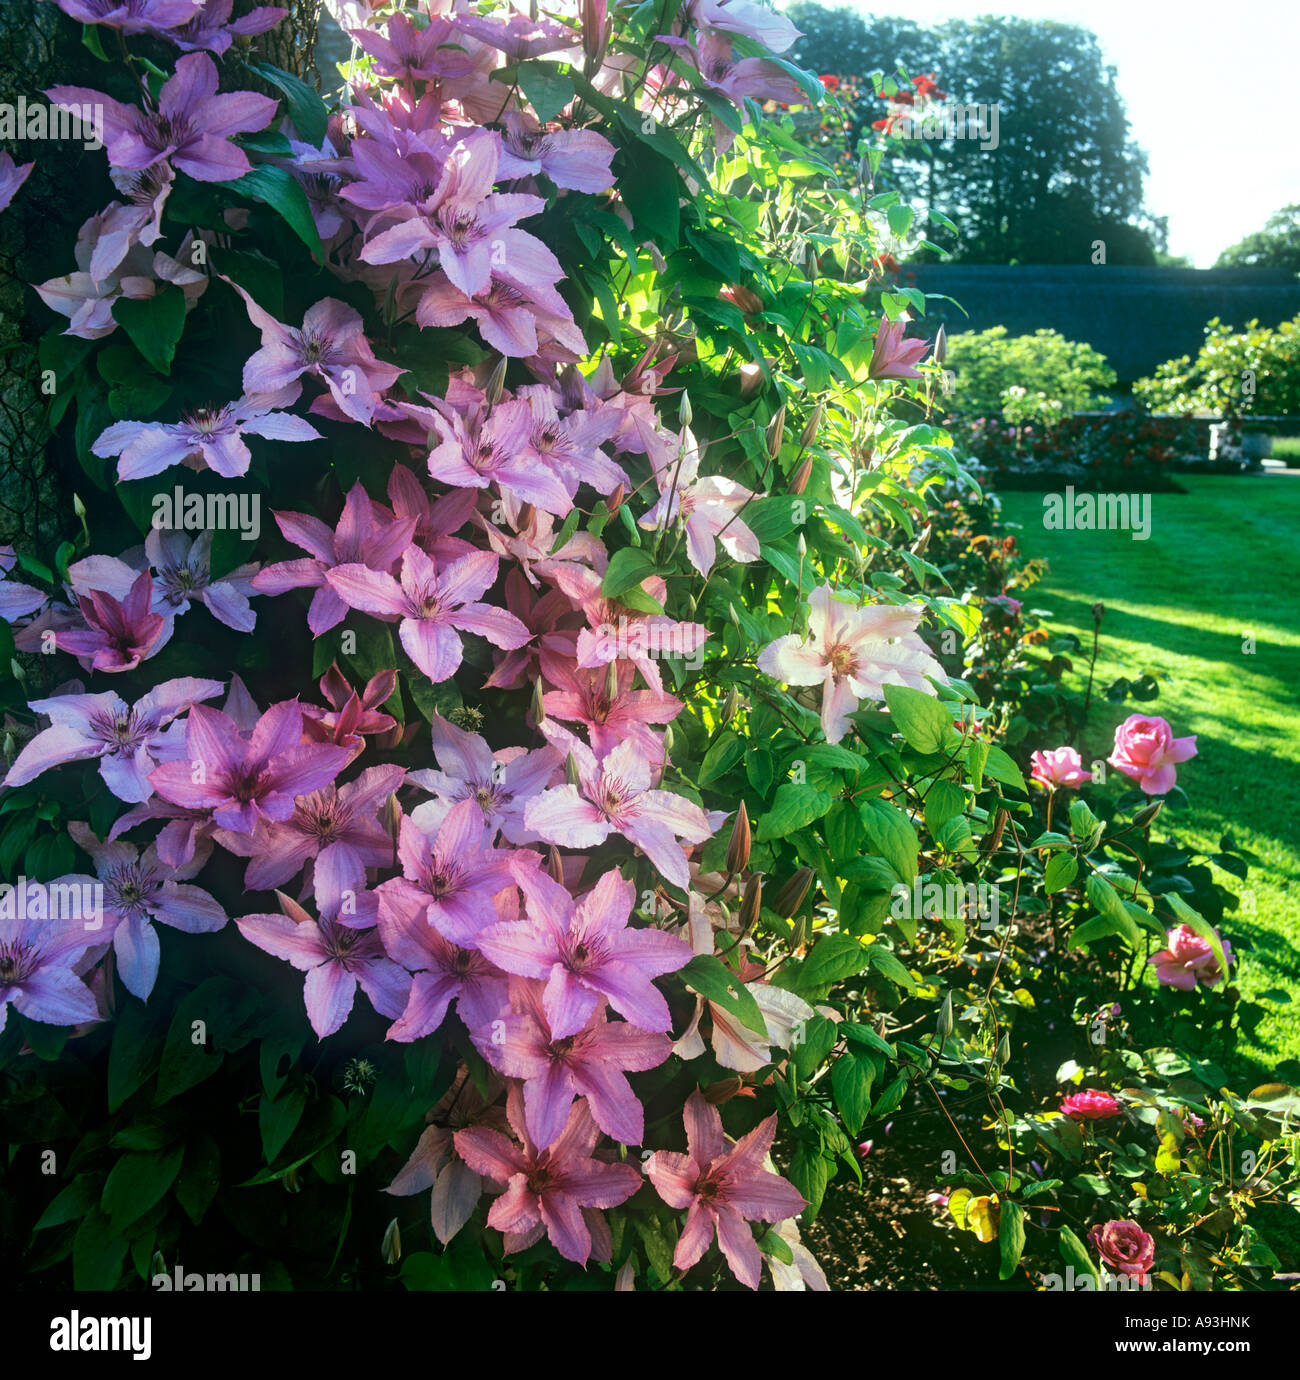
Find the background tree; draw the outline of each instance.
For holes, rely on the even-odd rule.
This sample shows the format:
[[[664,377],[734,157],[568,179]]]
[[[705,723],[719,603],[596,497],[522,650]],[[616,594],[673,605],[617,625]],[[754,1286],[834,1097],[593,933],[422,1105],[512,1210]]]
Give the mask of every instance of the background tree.
[[[1252,233],[1220,254],[1216,266],[1221,267],[1247,266],[1284,268],[1292,272],[1300,273],[1300,202],[1285,207],[1270,216],[1262,229]]]

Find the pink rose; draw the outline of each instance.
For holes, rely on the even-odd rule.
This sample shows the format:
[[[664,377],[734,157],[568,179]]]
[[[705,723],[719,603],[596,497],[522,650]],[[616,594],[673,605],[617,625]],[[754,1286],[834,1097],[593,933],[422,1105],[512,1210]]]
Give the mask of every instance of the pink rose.
[[[1120,1115],[1122,1109],[1118,1101],[1111,1095],[1103,1091],[1087,1089],[1063,1098],[1060,1110],[1063,1115],[1079,1120],[1096,1120],[1105,1119]]]
[[[1006,595],[992,597],[986,600],[987,605],[1001,610],[1009,620],[1019,616],[1023,606],[1022,602]]]
[[[1169,722],[1157,716],[1132,715],[1116,728],[1113,754],[1106,760],[1122,773],[1138,781],[1141,788],[1148,795],[1165,795],[1176,784],[1175,764],[1185,761],[1196,755],[1196,735],[1174,739]]]
[[[1198,981],[1208,986],[1215,986],[1224,979],[1210,944],[1185,925],[1181,925],[1167,932],[1167,948],[1152,956],[1148,962],[1156,965],[1158,983],[1185,990],[1194,990]],[[1230,965],[1234,961],[1229,942],[1222,940],[1224,955]]]
[[[1154,1262],[1154,1243],[1152,1237],[1131,1220],[1113,1220],[1101,1225],[1094,1225],[1089,1232],[1089,1241],[1100,1256],[1103,1264],[1124,1274],[1135,1277],[1141,1285],[1146,1283],[1147,1273]]]
[[[1084,769],[1078,751],[1071,747],[1061,747],[1051,751],[1037,751],[1032,754],[1031,761],[1032,766],[1031,777],[1045,787],[1066,786],[1075,786],[1092,780],[1091,773]]]

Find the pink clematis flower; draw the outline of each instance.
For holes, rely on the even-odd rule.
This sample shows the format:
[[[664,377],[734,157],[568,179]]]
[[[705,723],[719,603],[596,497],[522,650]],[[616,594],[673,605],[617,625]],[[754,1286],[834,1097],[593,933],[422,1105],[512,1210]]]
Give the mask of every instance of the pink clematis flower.
[[[458,36],[451,20],[435,14],[424,27],[417,27],[409,16],[399,12],[387,18],[384,34],[363,26],[350,30],[350,35],[366,53],[375,59],[375,69],[380,75],[401,81],[407,84],[467,74],[474,66],[472,57],[457,45]]]
[[[377,1012],[390,1019],[400,1015],[406,1003],[410,980],[408,973],[385,956],[377,929],[354,928],[342,922],[345,900],[356,905],[354,919],[375,915],[374,895],[363,892],[338,893],[323,886],[317,889],[318,920],[313,920],[303,908],[282,893],[277,893],[283,914],[251,914],[235,921],[241,932],[251,943],[306,973],[304,996],[309,1022],[320,1040],[336,1032],[345,1022],[354,1004],[356,989],[359,984]]]
[[[1031,779],[1048,788],[1077,786],[1092,780],[1091,772],[1084,769],[1078,750],[1065,746],[1051,751],[1035,751],[1031,757]]]
[[[219,830],[215,840],[234,854],[250,858],[244,879],[245,890],[265,890],[281,887],[312,861],[314,886],[327,885],[340,892],[369,867],[392,865],[393,842],[376,817],[384,801],[402,785],[404,770],[397,765],[369,767],[354,780],[340,787],[331,785],[297,796],[291,815],[281,822],[259,819],[252,834]]]
[[[737,59],[733,54],[732,35],[716,30],[702,28],[697,31],[694,44],[682,38],[658,35],[657,41],[673,48],[698,71],[705,87],[727,98],[745,115],[745,99],[752,99],[758,102],[807,103],[808,98],[797,81],[788,75],[786,70],[763,58],[754,57]],[[714,129],[722,153],[726,152],[734,141],[734,133],[715,116]]]
[[[699,477],[700,451],[690,430],[685,428],[669,445],[657,429],[647,434],[647,448],[660,494],[657,503],[643,515],[638,524],[644,529],[668,528],[683,519],[685,524],[687,556],[693,566],[706,577],[714,564],[717,544],[737,562],[752,562],[760,556],[758,540],[739,514],[755,495],[748,489],[722,476]]]
[[[414,822],[427,831],[436,826],[457,803],[472,799],[480,810],[487,838],[499,832],[513,845],[536,841],[537,836],[524,826],[523,816],[526,804],[553,780],[564,763],[561,751],[549,746],[531,751],[507,749],[495,754],[482,737],[462,730],[435,712],[430,723],[431,746],[441,770],[419,770],[408,773],[407,781],[435,795],[434,812],[422,804],[411,814]]]
[[[497,1131],[477,1127],[455,1132],[456,1151],[470,1168],[507,1188],[489,1209],[488,1224],[506,1234],[507,1253],[524,1249],[546,1234],[562,1256],[581,1265],[592,1257],[608,1259],[613,1246],[603,1217],[590,1209],[607,1209],[625,1202],[642,1184],[641,1172],[630,1164],[608,1163],[591,1157],[600,1133],[585,1101],[577,1102],[562,1133],[552,1145],[540,1150],[528,1137],[521,1091],[512,1086],[506,1106],[510,1125],[522,1144],[518,1146]]]
[[[564,667],[560,672],[559,689],[544,693],[543,704],[546,715],[559,721],[581,723],[587,730],[592,749],[602,756],[611,753],[625,739],[649,761],[663,761],[664,755],[662,735],[656,734],[649,725],[664,725],[677,718],[684,708],[683,702],[674,696],[648,689],[633,689],[637,671],[629,662],[617,662],[612,685],[609,670],[588,670]]]
[[[244,289],[234,282],[230,284],[243,299],[251,321],[262,333],[261,348],[247,360],[242,374],[245,393],[276,393],[307,374],[320,378],[327,386],[335,403],[347,417],[369,426],[382,395],[404,371],[400,367],[378,361],[365,335],[361,315],[340,300],[326,297],[307,310],[301,329],[284,325],[260,307]]]
[[[185,760],[165,762],[153,770],[149,778],[158,794],[171,803],[191,809],[210,810],[218,827],[240,833],[252,833],[259,819],[273,822],[286,820],[293,814],[295,797],[328,787],[347,760],[347,749],[332,745],[302,743],[302,711],[296,700],[271,705],[246,740],[228,714],[198,704],[191,709],[186,726]]]
[[[779,1222],[797,1215],[808,1203],[786,1178],[762,1168],[775,1136],[777,1117],[772,1114],[730,1148],[725,1141],[720,1113],[696,1089],[687,1101],[684,1113],[688,1153],[657,1151],[646,1163],[646,1173],[662,1199],[674,1209],[688,1209],[686,1222],[674,1253],[674,1266],[685,1271],[700,1260],[715,1236],[735,1277],[753,1290],[759,1286],[762,1257],[746,1221]]]
[[[148,775],[160,761],[172,760],[184,754],[183,729],[172,721],[197,702],[220,694],[224,686],[217,680],[182,678],[162,682],[131,706],[115,693],[65,695],[31,701],[28,708],[51,717],[51,727],[39,733],[24,746],[2,783],[8,788],[23,785],[55,766],[72,761],[99,759],[99,773],[111,792],[124,802],[142,802],[154,793]]]
[[[507,977],[478,951],[455,944],[428,923],[421,907],[393,907],[381,895],[378,926],[386,954],[413,975],[409,999],[400,1019],[388,1030],[386,1038],[399,1042],[411,1042],[439,1030],[454,1000],[460,1018],[471,1032],[488,1025],[509,1010]]]
[[[823,685],[821,720],[828,742],[840,742],[848,729],[848,718],[862,699],[882,700],[885,684],[902,685],[935,694],[927,675],[946,683],[946,675],[915,630],[925,610],[917,604],[860,606],[835,599],[829,586],[822,586],[811,593],[808,641],[794,634],[779,638],[761,651],[757,666],[773,678],[795,686]]]
[[[162,647],[171,631],[165,617],[150,611],[153,595],[153,582],[150,573],[144,572],[137,577],[121,601],[104,590],[93,589],[77,598],[86,627],[54,631],[54,644],[60,650],[71,653],[91,669],[115,673],[130,671]]]
[[[545,1015],[542,983],[516,978],[510,982],[511,1011],[493,1023],[470,1027],[474,1042],[485,1060],[509,1077],[523,1079],[526,1126],[530,1137],[541,1150],[556,1142],[567,1123],[574,1098],[585,1097],[598,1127],[613,1139],[625,1145],[640,1145],[644,1134],[643,1110],[624,1074],[628,1071],[644,1072],[666,1062],[672,1048],[666,1034],[645,1032],[625,1022],[607,1022],[601,999],[587,1024],[572,1037],[556,1038]]]
[[[13,159],[8,153],[0,153],[0,212],[7,208],[34,168],[34,162],[16,166]]]
[[[915,365],[922,361],[929,348],[929,343],[926,339],[905,336],[906,321],[892,321],[882,318],[877,330],[869,372],[871,378],[882,380],[899,380],[923,377]]]
[[[432,1123],[422,1132],[414,1152],[385,1192],[403,1197],[431,1189],[431,1224],[440,1242],[446,1246],[469,1220],[483,1190],[483,1177],[467,1166],[455,1149],[454,1135],[457,1130],[483,1125],[502,1133],[509,1130],[504,1108],[496,1103],[503,1088],[499,1079],[492,1074],[486,1102],[463,1066],[451,1086],[430,1114]]]
[[[84,24],[103,25],[119,30],[124,34],[148,33],[155,35],[184,23],[195,15],[196,0],[57,0],[58,7],[72,18]]]
[[[689,945],[656,929],[631,929],[627,924],[635,897],[634,888],[611,869],[579,902],[541,870],[518,868],[516,879],[525,896],[531,924],[504,922],[485,928],[478,936],[478,949],[505,971],[546,982],[542,1003],[554,1040],[574,1036],[588,1024],[602,996],[626,1019],[645,1032],[666,1032],[672,1025],[668,1005],[651,979],[682,968],[693,957]]]
[[[604,192],[615,182],[609,165],[616,150],[606,138],[593,130],[543,130],[534,118],[512,110],[505,115],[498,174],[500,180],[546,175],[557,187],[592,193]]]
[[[397,720],[378,709],[393,696],[396,683],[396,670],[389,669],[376,672],[360,693],[354,691],[335,661],[319,681],[320,692],[332,708],[328,711],[311,704],[303,704],[304,736],[314,742],[331,742],[348,748],[351,754],[349,762],[363,750],[365,736],[390,732],[397,727]]]
[[[136,171],[163,160],[198,181],[228,181],[249,172],[251,165],[243,150],[228,142],[230,136],[264,130],[276,115],[277,101],[249,91],[218,94],[218,67],[206,53],[195,52],[177,59],[174,73],[163,85],[156,104],[143,109],[124,105],[101,93],[77,87],[54,87],[45,93],[53,103],[103,107],[105,151],[112,166]]]
[[[193,539],[181,531],[152,529],[146,539],[145,553],[155,574],[154,609],[169,618],[186,613],[192,599],[202,603],[213,617],[228,627],[244,632],[253,631],[257,617],[249,603],[249,594],[253,592],[252,578],[258,571],[257,563],[248,563],[235,568],[216,580],[211,577],[212,530],[203,531]]]
[[[275,409],[291,405],[299,395],[300,385],[292,384],[274,394],[244,397],[236,403],[198,409],[175,423],[123,421],[112,424],[99,435],[90,449],[97,457],[118,456],[118,480],[131,480],[153,476],[178,463],[197,470],[205,468],[227,479],[246,475],[253,456],[242,437],[252,435],[276,441],[298,442],[321,439],[319,432],[306,420]]]
[[[270,6],[255,7],[237,19],[231,20],[233,0],[202,0],[199,8],[187,22],[171,29],[163,36],[184,51],[206,50],[219,56],[228,51],[235,37],[247,37],[266,32],[281,22],[290,13],[286,8]]]
[[[1158,983],[1183,990],[1194,990],[1199,982],[1207,986],[1217,986],[1224,978],[1210,944],[1187,925],[1180,925],[1167,932],[1167,947],[1151,957],[1148,962],[1155,965]],[[1230,966],[1234,961],[1229,941],[1221,940],[1225,958]]]
[[[589,484],[597,493],[609,495],[620,485],[630,483],[626,472],[602,452],[600,446],[612,438],[618,428],[619,418],[614,410],[578,408],[569,410],[562,418],[558,404],[563,400],[553,387],[542,385],[527,385],[518,390],[518,397],[526,402],[531,412],[531,429],[526,441],[524,453],[535,462],[557,472],[572,499],[581,483]]]
[[[504,18],[499,14],[481,17],[474,14],[457,13],[450,20],[459,30],[504,53],[515,62],[558,51],[565,51],[577,47],[578,37],[570,27],[549,19],[537,19],[511,8]]]
[[[393,518],[384,507],[371,500],[358,480],[349,491],[336,530],[310,515],[277,511],[273,514],[285,539],[310,553],[311,559],[296,559],[266,566],[252,579],[253,590],[274,596],[294,588],[315,589],[306,620],[313,637],[319,637],[343,620],[349,607],[327,580],[332,569],[356,564],[387,573],[410,544],[416,525],[414,517]]]
[[[543,281],[516,282],[494,272],[487,288],[468,295],[443,271],[434,274],[416,306],[416,322],[422,327],[450,327],[473,319],[485,343],[509,358],[530,358],[540,353],[549,341],[560,347],[571,358],[579,358],[588,353],[585,339],[576,326],[567,303],[556,289]]]
[[[135,846],[124,842],[101,842],[85,823],[74,821],[68,824],[68,834],[94,861],[103,896],[102,921],[108,925],[100,940],[112,939],[118,971],[129,992],[145,1001],[152,992],[159,968],[160,944],[153,926],[156,921],[189,934],[216,932],[226,924],[227,916],[218,902],[205,890],[187,883],[201,868],[205,856],[199,853],[187,866],[175,868],[161,862],[152,843],[141,853]],[[80,874],[59,879],[61,884],[94,888],[97,880]]]
[[[539,794],[525,809],[524,824],[546,842],[572,848],[590,848],[604,842],[614,832],[640,848],[666,880],[686,890],[690,875],[679,839],[698,845],[712,836],[713,828],[702,808],[680,795],[654,788],[651,765],[635,742],[626,740],[598,758],[594,752],[566,730],[547,724],[543,728],[552,743],[570,752],[577,766],[578,784],[553,787]]]
[[[19,906],[14,898],[19,894],[11,890],[0,903],[0,1033],[4,1030],[10,1004],[26,1018],[43,1023],[69,1027],[99,1018],[99,1011],[92,992],[74,971],[91,942],[82,921],[36,918],[37,905]],[[23,882],[29,889],[37,884]]]
[[[1136,780],[1146,795],[1164,795],[1174,787],[1176,780],[1175,765],[1197,755],[1196,735],[1176,739],[1168,722],[1161,717],[1133,714],[1116,728],[1113,751],[1107,762],[1124,774]]]
[[[521,647],[532,636],[526,626],[505,610],[477,601],[496,580],[497,557],[487,552],[474,552],[438,570],[433,559],[413,546],[403,553],[401,581],[360,564],[344,564],[326,573],[330,588],[345,604],[389,621],[399,621],[399,639],[415,665],[435,683],[450,679],[461,663],[463,648],[457,629],[482,636],[497,646],[509,649]]]
[[[493,896],[515,883],[509,853],[484,846],[483,814],[474,800],[465,800],[452,808],[431,838],[409,816],[401,819],[398,852],[404,876],[386,881],[377,889],[381,908],[399,917],[415,915],[463,948],[475,948],[482,930],[499,922]],[[537,863],[539,855],[524,853],[521,857]]]

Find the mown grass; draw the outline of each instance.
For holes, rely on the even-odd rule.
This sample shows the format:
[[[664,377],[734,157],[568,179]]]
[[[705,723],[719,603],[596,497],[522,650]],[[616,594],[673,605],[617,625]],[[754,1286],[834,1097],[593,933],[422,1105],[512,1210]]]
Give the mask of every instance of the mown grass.
[[[1184,845],[1213,853],[1226,832],[1262,860],[1244,882],[1223,873],[1218,878],[1242,897],[1241,909],[1226,920],[1225,931],[1243,960],[1234,977],[1245,998],[1264,1007],[1262,1020],[1244,1024],[1238,1057],[1284,1081],[1300,1084],[1300,558],[1300,478],[1264,475],[1179,477],[1188,493],[1153,495],[1150,539],[1134,540],[1129,532],[1051,531],[1043,528],[1043,495],[1011,492],[1002,496],[1005,519],[1022,525],[1018,535],[1026,553],[1050,560],[1050,574],[1029,596],[1028,607],[1046,611],[1046,624],[1091,642],[1093,603],[1106,607],[1096,673],[1098,687],[1148,672],[1160,681],[1160,698],[1144,708],[1168,718],[1177,735],[1198,734],[1198,757],[1179,768],[1179,783],[1189,795],[1191,808],[1161,816]],[[1107,756],[1115,724],[1139,707],[1102,700],[1094,705],[1080,748],[1085,760]],[[1103,789],[1119,792],[1125,783],[1114,776]],[[1086,656],[1076,667],[1086,677]]]

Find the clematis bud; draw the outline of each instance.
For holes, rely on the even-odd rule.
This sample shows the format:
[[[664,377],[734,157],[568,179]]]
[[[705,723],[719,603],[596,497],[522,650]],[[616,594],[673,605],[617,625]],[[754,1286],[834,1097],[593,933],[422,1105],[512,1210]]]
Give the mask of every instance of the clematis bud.
[[[26,681],[27,677],[26,669],[22,665],[16,658],[11,658],[10,667],[11,673],[15,679],[21,683]]]
[[[719,295],[730,300],[745,314],[752,315],[762,311],[764,305],[762,299],[750,289],[740,284],[733,284],[722,289]]]
[[[762,900],[762,883],[760,874],[754,874],[747,883],[742,898],[741,906],[738,915],[738,923],[741,934],[745,934],[752,928],[760,913]]]
[[[395,841],[398,840],[403,812],[395,792],[388,796],[383,807],[381,815],[381,823],[388,836]]]
[[[532,699],[532,710],[534,722],[534,726],[539,728],[546,720],[546,713],[544,703],[544,697],[541,680],[535,681]]]
[[[791,950],[796,953],[804,948],[807,938],[807,920],[806,916],[800,916],[794,921],[790,943]]]
[[[298,1168],[293,1167],[283,1175],[281,1181],[285,1191],[291,1194],[296,1194],[302,1191]]]
[[[808,893],[815,874],[813,869],[805,866],[797,870],[791,877],[778,891],[772,903],[773,908],[777,915],[785,919],[792,918],[802,905]]]
[[[507,365],[507,358],[502,355],[494,367],[485,388],[485,399],[489,409],[495,406],[502,394]]]
[[[740,394],[742,399],[747,399],[755,395],[763,385],[764,377],[762,368],[756,363],[751,362],[742,365],[739,371],[740,381]]]
[[[1155,801],[1145,806],[1134,815],[1132,823],[1134,827],[1141,829],[1146,827],[1156,818],[1163,808],[1164,801]]]
[[[797,496],[802,494],[806,488],[810,478],[814,457],[810,454],[804,460],[796,471],[788,487],[788,493]]]
[[[12,761],[16,751],[16,743],[12,732],[5,733],[3,744],[3,752],[4,756],[7,761]]]
[[[607,664],[605,676],[604,692],[606,700],[610,702],[617,698],[619,691],[619,679],[617,661],[612,661]]]
[[[689,428],[693,420],[693,410],[688,391],[683,390],[680,396],[679,405],[679,421],[682,428]]]
[[[566,755],[565,768],[566,782],[571,786],[578,787],[581,781],[579,767],[575,757],[571,751]]]
[[[614,1292],[635,1292],[635,1271],[631,1259],[620,1268],[617,1275],[614,1288]]]
[[[996,851],[1000,844],[1005,827],[1009,819],[1009,813],[1004,809],[1000,809],[996,812],[993,829],[985,836],[981,848],[982,854],[989,855]]]
[[[820,429],[825,413],[825,403],[819,403],[811,414],[800,435],[800,448],[804,449],[815,439]]]
[[[606,0],[581,0],[580,11],[582,45],[589,69],[595,69],[602,63],[609,43],[610,31]]]
[[[1010,1049],[1009,1032],[1004,1032],[999,1041],[996,1052],[995,1057],[996,1062],[1000,1065],[1006,1065],[1010,1059]]]
[[[722,1080],[708,1086],[701,1091],[706,1102],[716,1106],[725,1103],[741,1093],[744,1086],[743,1080],[738,1076]]]
[[[402,1257],[402,1248],[399,1221],[395,1218],[390,1221],[382,1239],[381,1254],[384,1263],[388,1265],[395,1265]]]
[[[549,849],[548,865],[551,877],[558,884],[563,885],[564,879],[564,872],[562,858],[557,847],[552,844]]]
[[[767,455],[774,460],[779,454],[783,440],[786,409],[786,405],[782,404],[769,423],[765,433]]]
[[[736,815],[726,854],[726,866],[729,873],[736,874],[742,873],[748,865],[751,849],[751,828],[746,806],[742,800]]]
[[[665,724],[662,737],[665,754],[671,753],[675,740],[675,735],[671,724]]]
[[[798,557],[802,563],[807,553],[807,545],[804,533],[800,532],[796,545]]]
[[[524,532],[533,522],[536,510],[531,503],[524,503],[521,507],[515,525],[517,532]]]
[[[605,505],[610,516],[616,515],[625,498],[625,485],[620,482],[616,489],[605,499]]]
[[[952,1033],[954,1028],[954,1019],[952,995],[949,991],[945,996],[937,1021],[936,1028],[937,1043],[941,1046]]]
[[[719,726],[724,726],[734,718],[739,706],[740,699],[737,687],[733,685],[728,694],[719,715]]]
[[[919,555],[923,553],[928,545],[932,532],[932,524],[927,523],[919,536],[913,543],[910,548],[911,555]]]
[[[946,357],[946,331],[943,325],[940,325],[933,344],[932,357],[933,362],[942,364]]]

